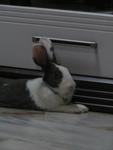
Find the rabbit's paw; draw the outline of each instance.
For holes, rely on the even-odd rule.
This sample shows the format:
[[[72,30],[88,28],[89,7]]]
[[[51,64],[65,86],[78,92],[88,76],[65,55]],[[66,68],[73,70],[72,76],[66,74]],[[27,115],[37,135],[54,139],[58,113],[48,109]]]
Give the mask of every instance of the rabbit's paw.
[[[80,104],[75,104],[75,113],[84,113],[88,112],[88,107],[84,105]]]

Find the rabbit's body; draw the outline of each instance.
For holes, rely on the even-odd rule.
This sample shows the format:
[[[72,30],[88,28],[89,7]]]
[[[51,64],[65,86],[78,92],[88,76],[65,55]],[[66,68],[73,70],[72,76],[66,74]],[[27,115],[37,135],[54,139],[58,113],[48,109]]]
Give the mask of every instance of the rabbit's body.
[[[23,109],[28,109],[35,110],[42,109],[49,110],[57,107],[60,105],[64,104],[62,98],[52,91],[45,82],[44,83],[42,78],[30,79],[31,80],[22,79],[12,79],[0,78],[0,81],[2,80],[2,83],[0,82],[0,107],[18,108]]]
[[[42,78],[37,78],[39,79],[34,79],[27,82],[27,88],[29,89],[29,93],[32,100],[33,99],[36,105],[41,108],[46,110],[50,110],[55,108],[59,106],[60,105],[64,104],[64,103],[61,97],[56,94],[43,82]]]
[[[29,79],[14,79],[0,78],[0,107],[14,108],[32,110],[39,110],[52,111],[59,112],[78,113],[85,112],[88,110],[87,107],[86,107],[82,105],[70,104],[72,94],[67,95],[69,96],[68,99],[63,98],[62,96],[57,93],[57,89],[56,91],[46,83],[43,80],[43,78]],[[65,93],[64,91],[63,93]]]

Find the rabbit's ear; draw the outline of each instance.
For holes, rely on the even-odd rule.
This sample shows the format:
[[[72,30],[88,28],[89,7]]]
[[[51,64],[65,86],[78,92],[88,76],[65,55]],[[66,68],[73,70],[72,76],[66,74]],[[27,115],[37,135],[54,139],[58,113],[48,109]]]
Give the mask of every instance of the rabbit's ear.
[[[42,45],[36,44],[34,46],[33,44],[32,51],[33,57],[32,57],[36,65],[40,66],[41,68],[45,68],[49,60],[48,55],[46,50]]]
[[[57,62],[55,54],[54,47],[52,41],[48,38],[40,38],[39,43],[41,45],[46,49],[48,57],[48,59],[52,62],[57,64]]]
[[[57,63],[56,60],[56,59],[53,46],[51,40],[47,38],[40,38],[39,42],[38,43],[34,43],[32,48],[33,58],[33,59],[35,63],[36,64],[42,67],[42,68],[44,71],[46,67],[47,67],[52,63]]]

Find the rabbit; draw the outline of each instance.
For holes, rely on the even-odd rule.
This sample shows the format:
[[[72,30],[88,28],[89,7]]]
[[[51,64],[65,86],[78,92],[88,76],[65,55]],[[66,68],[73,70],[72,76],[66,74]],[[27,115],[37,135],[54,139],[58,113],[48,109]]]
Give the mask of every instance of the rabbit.
[[[54,53],[54,49],[51,40],[47,38],[40,38],[39,42],[38,43],[34,43],[33,47],[36,46],[40,46],[45,52],[44,58],[45,56],[45,58],[43,62],[39,63],[35,54],[33,52],[33,59],[36,65],[40,66],[43,72],[43,76],[38,78],[32,79],[14,79],[16,80],[10,79],[4,79],[4,78],[0,80],[0,107],[7,107],[24,109],[35,110],[39,110],[56,112],[73,113],[81,113],[88,112],[88,108],[86,106],[79,104],[71,104],[71,100],[74,92],[76,88],[76,84],[67,68],[63,66],[58,64]]]

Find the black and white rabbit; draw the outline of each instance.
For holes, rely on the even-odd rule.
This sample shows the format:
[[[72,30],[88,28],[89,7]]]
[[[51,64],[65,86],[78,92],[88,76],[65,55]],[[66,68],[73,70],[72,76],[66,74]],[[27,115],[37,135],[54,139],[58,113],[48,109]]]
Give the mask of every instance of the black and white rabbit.
[[[41,78],[32,79],[28,80],[23,79],[15,80],[10,80],[10,82],[9,83],[9,79],[5,80],[1,80],[0,87],[1,91],[0,92],[0,106],[5,107],[9,107],[26,109],[39,110],[41,109],[47,111],[63,112],[74,113],[78,113],[87,112],[88,110],[89,109],[85,106],[80,104],[71,104],[70,102],[76,87],[76,84],[67,68],[63,66],[57,64],[53,49],[52,43],[49,39],[45,38],[41,38],[37,44],[35,45],[39,45],[46,50],[46,60],[44,64],[40,64],[40,68],[41,67],[44,74]],[[39,65],[39,63],[37,63],[37,57],[36,59],[34,55],[33,57],[35,63]]]

